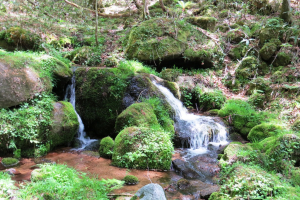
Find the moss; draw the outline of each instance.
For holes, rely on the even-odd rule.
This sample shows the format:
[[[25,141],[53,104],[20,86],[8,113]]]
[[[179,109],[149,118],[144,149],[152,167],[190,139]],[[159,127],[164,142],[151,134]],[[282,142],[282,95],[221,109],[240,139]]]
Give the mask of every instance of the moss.
[[[221,18],[225,18],[229,16],[229,10],[225,9],[223,10],[219,13],[219,17]]]
[[[216,18],[212,17],[190,17],[185,20],[192,24],[200,27],[201,28],[206,29],[204,30],[214,31],[217,20]]]
[[[277,45],[273,43],[265,43],[263,47],[261,48],[259,52],[261,57],[263,57],[261,58],[267,61],[273,56],[277,49]]]
[[[266,96],[264,93],[257,92],[254,92],[249,98],[248,102],[252,105],[258,108],[262,108],[262,110],[265,106]]]
[[[180,93],[178,84],[175,82],[173,82],[165,81],[164,84],[165,87],[169,89],[176,98],[179,99],[181,98],[181,94]]]
[[[259,41],[262,46],[264,43],[268,42],[273,39],[278,39],[281,29],[281,28],[277,27],[279,28],[271,28],[265,27],[267,28],[262,28],[259,35]]]
[[[236,44],[240,42],[245,38],[245,34],[240,30],[236,29],[233,30],[228,32],[226,38],[229,42],[233,43],[237,43]]]
[[[233,59],[235,60],[239,60],[244,56],[243,52],[243,48],[246,46],[243,44],[239,44],[233,48],[228,52],[228,56]]]
[[[116,120],[115,127],[116,132],[119,132],[126,127],[135,126],[145,126],[149,127],[153,126],[158,125],[158,122],[155,114],[153,109],[151,105],[147,103],[135,103],[130,106],[119,115]]]
[[[50,133],[49,133],[47,138],[48,140],[51,144],[51,148],[53,148],[60,145],[66,145],[70,144],[74,136],[76,135],[79,125],[78,119],[74,109],[71,103],[63,101],[61,101],[54,104],[53,117],[53,122],[51,125]]]
[[[84,46],[75,49],[66,55],[66,59],[67,58],[76,64],[82,65],[93,66],[98,65],[102,60],[101,61],[102,50],[100,47],[96,47]]]
[[[265,139],[265,138],[277,135],[282,129],[282,127],[274,124],[268,123],[263,123],[258,125],[257,125],[252,128],[247,137],[250,141],[254,142],[255,141],[259,141]]]
[[[245,144],[243,144],[239,142],[232,142],[225,148],[224,153],[223,159],[226,161],[231,161],[236,158],[237,158],[237,157],[241,151],[252,151],[252,148],[249,146]]]
[[[251,77],[252,78],[253,78],[255,74],[258,67],[258,62],[256,58],[251,56],[247,56],[249,57],[244,58],[238,67],[236,71],[236,76],[242,84],[243,83],[247,83]]]
[[[226,100],[226,98],[222,91],[218,90],[215,90],[211,91],[205,92],[201,94],[198,93],[197,100],[199,107],[200,110],[207,111],[213,109],[220,109]]]
[[[242,136],[247,137],[247,136],[249,132],[255,125],[259,124],[260,118],[260,117],[253,108],[250,104],[242,100],[228,100],[220,110],[219,109],[218,115],[221,117],[227,117],[228,123],[234,127],[236,131],[242,134]]]
[[[170,168],[173,149],[173,146],[167,133],[158,130],[154,130],[150,128],[140,127],[128,127],[121,131],[117,136],[115,140],[115,145],[112,160],[112,164],[119,167],[133,168],[148,169],[162,169],[167,170]]]
[[[41,38],[37,35],[21,28],[19,27],[12,27],[8,29],[5,32],[4,39],[3,36],[0,38],[1,41],[1,38],[11,46],[12,46],[15,48],[20,48],[26,50],[37,50],[41,42]]]
[[[300,131],[300,117],[299,117],[293,122],[292,127],[292,129],[295,131]]]
[[[268,97],[269,97],[272,91],[271,87],[270,86],[270,81],[265,79],[261,77],[257,77],[259,78],[254,79],[250,82],[249,83],[249,89],[247,90],[247,94],[249,95],[254,93],[258,91],[262,93],[262,92]]]
[[[273,64],[276,67],[282,66],[286,66],[291,63],[292,58],[291,55],[288,54],[284,52],[279,52],[277,55],[277,56]]]
[[[132,175],[128,175],[124,177],[123,181],[125,181],[125,184],[128,185],[134,185],[138,183],[139,181],[139,180],[136,176]]]
[[[1,161],[4,166],[14,166],[19,163],[19,160],[15,158],[7,157],[9,158],[3,158],[2,161]]]
[[[112,153],[111,153],[114,147],[114,142],[112,138],[108,136],[109,137],[106,137],[102,139],[101,138],[100,144],[99,153],[101,157],[110,158],[112,157]]]
[[[176,82],[179,75],[181,74],[179,70],[173,69],[163,69],[160,73],[162,78],[169,81],[174,82]]]

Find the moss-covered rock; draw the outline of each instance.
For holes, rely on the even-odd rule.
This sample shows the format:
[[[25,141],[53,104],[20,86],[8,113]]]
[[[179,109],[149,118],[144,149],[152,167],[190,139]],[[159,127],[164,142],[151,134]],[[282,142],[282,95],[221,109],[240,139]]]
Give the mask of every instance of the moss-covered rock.
[[[233,59],[235,60],[239,60],[244,56],[243,51],[243,50],[245,46],[243,43],[241,44],[239,44],[237,45],[228,52],[228,56]]]
[[[111,153],[114,147],[114,140],[110,137],[108,137],[110,136],[106,137],[102,139],[101,138],[100,144],[99,153],[101,157],[110,158],[112,157],[112,154]]]
[[[224,103],[226,99],[225,95],[219,90],[211,90],[213,91],[202,92],[204,93],[198,92],[197,93],[197,102],[200,110],[207,111],[213,109],[220,109]]]
[[[83,65],[91,66],[95,66],[101,63],[101,56],[102,52],[100,47],[96,47],[84,46],[75,49],[66,55],[66,59],[67,58],[76,64]]]
[[[273,64],[276,67],[282,66],[284,67],[290,64],[292,59],[292,56],[290,54],[283,52],[279,52],[277,55],[277,56]]]
[[[219,109],[218,115],[221,117],[228,117],[227,120],[230,125],[233,125],[234,129],[238,132],[244,137],[246,138],[251,129],[256,125],[259,124],[260,119],[258,115],[251,105],[248,103],[242,100],[228,100],[220,110]]]
[[[164,86],[169,89],[174,96],[178,99],[182,98],[181,97],[180,90],[178,84],[176,82],[164,81]]]
[[[219,14],[220,19],[221,18],[225,18],[229,16],[229,10],[227,9],[222,10]]]
[[[8,158],[3,158],[1,161],[2,165],[6,168],[10,168],[15,166],[19,164],[19,160],[15,158],[7,157]]]
[[[172,82],[176,82],[178,78],[179,75],[181,74],[179,70],[173,69],[163,69],[160,73],[162,78],[168,81]]]
[[[261,57],[263,57],[261,58],[267,61],[273,56],[277,49],[277,45],[273,43],[265,43],[263,47],[261,48],[259,52]]]
[[[121,131],[118,135],[115,140],[115,145],[112,160],[112,164],[119,167],[133,168],[148,169],[162,169],[167,170],[170,168],[173,149],[173,146],[167,133],[156,130],[150,128],[142,127],[128,127]]]
[[[270,123],[261,123],[263,124],[256,125],[256,126],[252,128],[247,137],[250,141],[254,142],[255,141],[259,141],[265,139],[265,138],[277,135],[282,129],[282,127],[281,126]]]
[[[266,99],[266,95],[264,93],[260,92],[253,92],[249,98],[248,101],[250,104],[258,108],[262,108],[262,110],[265,106]]]
[[[252,151],[252,149],[249,145],[243,144],[239,142],[232,142],[225,148],[223,157],[222,158],[226,161],[232,163],[237,161],[238,159],[238,157],[242,150],[243,151]]]
[[[273,39],[278,39],[278,38],[280,35],[281,28],[277,27],[279,28],[272,28],[264,27],[266,28],[262,28],[259,34],[259,38],[260,42],[261,45],[267,42],[268,42]]]
[[[134,104],[133,104],[127,108],[117,117],[115,125],[115,130],[118,132],[125,128],[125,127],[136,126],[145,126],[149,127],[158,125],[158,122],[155,114],[151,105],[147,103],[136,103]]]
[[[77,115],[71,103],[62,101],[54,103],[53,107],[54,107],[52,116],[52,121],[51,125],[50,132],[47,137],[51,144],[52,148],[57,146],[64,145],[69,145],[76,134],[79,126],[79,121],[78,123]]]
[[[232,43],[236,43],[236,44],[240,42],[245,38],[245,34],[240,30],[239,29],[235,29],[233,30],[232,30],[228,32],[226,37],[228,41]]]
[[[132,175],[128,175],[124,177],[123,181],[125,181],[125,184],[128,185],[134,185],[138,183],[139,181],[139,180],[136,176]]]
[[[214,31],[217,20],[216,18],[212,17],[207,17],[203,16],[205,17],[190,17],[186,19],[188,22],[194,25],[198,26],[203,29],[211,31]]]
[[[72,72],[67,65],[63,63],[57,59],[50,56],[41,54],[25,52],[19,52],[11,53],[3,51],[0,54],[0,76],[0,82],[1,86],[0,95],[0,108],[4,108],[18,105],[21,103],[33,98],[37,94],[51,91],[54,84],[56,82],[56,87],[62,87],[70,80],[72,76]],[[60,92],[62,89],[60,88]]]
[[[211,46],[207,47],[207,45],[210,41],[205,37],[203,33],[197,30],[190,24],[186,22],[182,21],[178,21],[174,19],[170,18],[154,18],[143,22],[136,27],[132,28],[128,36],[128,40],[125,51],[127,58],[132,59],[137,59],[149,63],[154,63],[156,64],[173,62],[176,60],[184,63],[183,57],[190,59],[185,50],[189,48],[195,50],[200,49],[203,51],[211,52],[208,54],[210,55],[214,52],[218,53],[219,51],[217,47],[213,48]],[[196,46],[192,44],[197,44]]]
[[[34,50],[38,49],[41,42],[41,38],[36,34],[23,29],[19,27],[12,27],[8,29],[3,31],[2,30],[2,35],[0,32],[0,41],[3,40],[0,43],[1,47],[5,48],[3,49],[9,48],[6,50],[11,50],[16,48],[24,50]]]
[[[261,93],[263,93],[267,96],[265,97],[270,97],[272,90],[270,86],[270,81],[265,79],[261,77],[257,77],[259,78],[253,79],[253,80],[249,82],[249,89],[248,89],[246,94],[250,95],[258,91]]]
[[[109,69],[91,68],[78,68],[75,73],[76,75],[76,110],[80,115],[82,119],[86,129],[90,134],[99,137],[104,137],[109,135],[115,137],[114,130],[115,121],[118,115],[122,110],[122,101],[127,87],[129,83],[128,78],[135,75],[131,71],[118,69],[118,68]]]
[[[248,82],[250,78],[253,78],[255,74],[258,67],[258,61],[255,57],[251,56],[247,56],[249,57],[244,58],[238,67],[236,71],[236,77],[243,83]]]

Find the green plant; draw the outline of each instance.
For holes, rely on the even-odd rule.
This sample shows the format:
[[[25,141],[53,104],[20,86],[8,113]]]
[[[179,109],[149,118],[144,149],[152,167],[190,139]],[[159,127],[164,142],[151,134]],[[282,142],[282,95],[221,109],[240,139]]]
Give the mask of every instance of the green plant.
[[[103,180],[99,180],[96,178],[90,178],[84,173],[77,172],[75,169],[69,168],[65,165],[45,164],[40,166],[40,170],[34,173],[32,177],[32,181],[27,183],[23,184],[18,192],[18,197],[21,199],[44,198],[46,197],[52,199],[65,199],[69,200],[74,199],[108,199],[107,194],[111,191],[118,188],[122,187],[124,182],[114,179]]]
[[[180,1],[179,0],[177,5],[182,8],[183,13],[184,12],[186,8],[192,4],[192,2],[188,1],[189,2]]]
[[[19,159],[21,158],[21,149],[17,149],[12,153],[14,154],[14,158]]]
[[[3,199],[9,199],[13,198],[14,194],[14,190],[18,188],[15,186],[15,182],[13,181],[8,173],[4,172],[1,171],[0,174],[0,198]]]
[[[225,94],[224,96],[221,90],[215,90],[204,92],[199,88],[194,90],[197,97],[197,102],[198,100],[200,110],[207,111],[213,109],[220,109],[224,103],[226,99]]]
[[[125,184],[130,185],[134,185],[138,183],[139,181],[137,177],[133,175],[128,175],[126,176],[125,176],[123,180],[125,183]]]
[[[3,158],[1,162],[5,165],[7,166],[12,165],[13,165],[19,162],[19,160],[15,158],[7,157],[9,158]]]

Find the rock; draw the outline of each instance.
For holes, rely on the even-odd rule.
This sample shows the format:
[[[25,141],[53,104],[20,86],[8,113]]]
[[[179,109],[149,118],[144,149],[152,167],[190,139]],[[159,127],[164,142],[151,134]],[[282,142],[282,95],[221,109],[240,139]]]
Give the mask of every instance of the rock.
[[[149,200],[166,200],[166,199],[163,188],[158,184],[157,184],[152,183],[145,186],[138,190],[134,197],[132,199]]]
[[[51,147],[55,147],[61,145],[70,145],[71,142],[73,138],[76,134],[79,126],[79,121],[78,123],[77,115],[71,103],[63,101],[58,102],[54,103],[53,108],[54,106],[51,128],[50,132],[48,136],[48,140],[51,141]]]
[[[99,144],[99,140],[95,140],[97,141],[94,141],[84,148],[85,151],[98,151],[100,146]]]
[[[112,164],[119,167],[133,168],[148,169],[156,169],[169,170],[171,165],[171,161],[173,149],[173,146],[171,142],[169,133],[144,127],[136,127],[132,126],[124,129],[119,133],[115,139],[115,144],[112,159]]]
[[[259,52],[261,57],[263,57],[261,58],[267,61],[273,56],[277,49],[277,45],[273,43],[265,43],[263,47],[261,48]]]
[[[199,17],[190,17],[186,19],[188,22],[201,28],[206,30],[213,31],[214,31],[217,20],[216,18],[212,17],[206,17],[203,16]]]
[[[114,147],[114,141],[111,137],[107,136],[109,137],[102,138],[100,142],[99,153],[99,154],[101,157],[110,158],[112,157],[112,154],[109,152],[112,152]]]
[[[75,49],[67,54],[66,57],[67,58],[76,64],[81,65],[91,66],[95,66],[101,63],[101,55],[102,53],[100,49],[96,47],[84,46]]]
[[[144,62],[161,66],[173,66],[175,62],[177,65],[181,65],[184,67],[208,68],[213,66],[214,59],[213,55],[222,53],[215,47],[214,42],[208,39],[204,39],[203,33],[197,30],[187,23],[178,22],[176,19],[168,18],[154,18],[138,24],[140,25],[132,28],[128,36],[128,41],[125,52],[129,60],[130,59],[137,59]],[[193,40],[197,40],[197,48],[189,47],[189,45]],[[185,64],[189,59],[193,62],[189,65]]]
[[[227,35],[227,41],[228,39],[231,43],[235,43],[236,44],[240,42],[245,38],[245,34],[240,30],[236,29],[233,30],[228,32]]]
[[[6,168],[9,168],[17,166],[19,164],[19,160],[15,158],[7,157],[8,158],[4,158],[1,160],[1,164]]]
[[[195,171],[189,167],[187,162],[184,161],[179,159],[175,159],[174,161],[173,159],[173,166],[175,170],[183,176],[188,179],[193,179],[200,178],[200,175]]]
[[[275,28],[271,28],[265,27],[266,28],[262,28],[259,34],[259,43],[262,45],[267,42],[268,42],[272,39],[278,39],[281,29],[282,28],[278,28],[280,27],[273,29]]]
[[[183,179],[181,179],[177,181],[177,185],[178,189],[183,190],[190,186],[190,182],[188,180],[181,178]]]
[[[281,126],[269,123],[264,123],[257,125],[252,128],[247,137],[249,140],[253,142],[262,140],[268,137],[274,136],[278,134],[282,129],[282,127]]]
[[[115,129],[118,133],[119,132],[125,127],[136,126],[147,126],[145,127],[157,126],[158,124],[157,118],[151,105],[147,103],[135,103],[130,106],[126,109],[117,117],[115,125]]]
[[[253,149],[249,146],[247,144],[243,144],[239,142],[232,142],[225,148],[224,153],[223,159],[229,163],[230,165],[238,160],[238,153],[243,150],[244,151],[253,151]]]
[[[38,49],[41,42],[41,38],[36,34],[28,31],[19,27],[10,27],[10,28],[1,32],[0,33],[0,47],[2,47],[5,49],[10,50],[14,49],[30,50],[34,50]]]
[[[279,52],[277,55],[277,56],[273,64],[276,67],[282,66],[284,67],[290,64],[292,60],[292,58],[291,54],[288,54],[284,52]]]
[[[35,94],[45,91],[51,91],[52,88],[50,79],[46,77],[42,80],[39,75],[34,69],[28,68],[22,68],[20,69],[12,67],[13,63],[7,64],[11,61],[3,62],[1,58],[0,63],[0,83],[1,87],[0,94],[0,108],[7,108],[13,106],[15,106],[27,101],[29,99],[33,98]]]
[[[210,197],[212,193],[217,192],[221,189],[220,188],[218,185],[214,185],[214,186],[209,187],[200,191],[200,194],[201,198],[208,199],[210,198],[208,197]]]
[[[206,181],[210,180],[219,173],[220,169],[220,168],[218,165],[218,161],[216,157],[217,156],[202,154],[204,155],[199,155],[195,156],[188,160],[188,161],[194,170],[203,175],[204,175],[205,179],[201,179],[202,181]]]
[[[203,111],[207,111],[213,109],[220,109],[224,103],[225,103],[226,99],[225,95],[223,94],[221,90],[202,91],[201,89],[196,89],[196,100],[198,104],[199,108],[199,110]]]
[[[45,55],[39,55],[27,52],[21,52],[11,53],[4,51],[0,52],[1,56],[0,63],[0,83],[1,87],[0,94],[0,108],[5,108],[18,105],[31,99],[35,97],[35,95],[44,92],[48,92],[52,90],[53,80],[52,73],[57,82],[55,91],[59,94],[61,94],[63,90],[61,90],[72,77],[72,72],[67,65],[63,63],[57,59],[53,57]],[[47,65],[47,68],[43,67],[43,66]]]
[[[299,117],[293,122],[292,127],[292,129],[295,131],[300,131],[300,117]]]
[[[7,169],[4,171],[10,175],[17,175],[21,174],[19,171],[13,168],[8,168],[10,169]]]

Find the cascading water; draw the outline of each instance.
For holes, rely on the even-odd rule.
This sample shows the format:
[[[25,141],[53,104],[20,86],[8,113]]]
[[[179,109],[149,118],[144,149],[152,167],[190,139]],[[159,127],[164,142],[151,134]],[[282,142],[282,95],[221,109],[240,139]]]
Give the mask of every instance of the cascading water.
[[[193,154],[199,154],[207,152],[207,148],[209,144],[216,146],[228,144],[227,137],[227,132],[225,127],[219,123],[214,120],[214,118],[206,116],[200,116],[189,113],[187,109],[183,105],[181,101],[175,98],[173,94],[166,88],[160,85],[153,81],[153,83],[163,94],[166,98],[166,100],[172,107],[175,111],[175,129],[179,134],[181,138],[186,138],[190,147],[189,151]]]
[[[85,128],[81,118],[77,112],[75,106],[75,73],[74,73],[72,78],[71,85],[68,85],[66,90],[66,94],[64,99],[67,100],[69,99],[71,104],[73,106],[78,119],[79,125],[78,132],[78,139],[80,142],[80,147],[73,150],[83,150],[93,142],[98,141],[94,139],[90,139],[90,138],[86,136],[86,132],[84,130]]]

